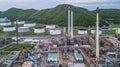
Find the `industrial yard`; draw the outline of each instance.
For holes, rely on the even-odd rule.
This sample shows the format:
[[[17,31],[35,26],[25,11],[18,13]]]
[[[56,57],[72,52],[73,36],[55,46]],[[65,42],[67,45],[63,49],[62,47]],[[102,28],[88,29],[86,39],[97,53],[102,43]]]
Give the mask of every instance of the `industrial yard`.
[[[120,51],[119,47],[120,39],[119,33],[120,35],[120,28],[114,28],[106,27],[108,28],[100,27],[99,26],[99,13],[97,10],[96,17],[96,27],[86,28],[75,28],[75,26],[73,24],[73,14],[74,12],[71,7],[68,7],[68,26],[64,27],[59,26],[55,24],[48,24],[44,25],[39,24],[35,22],[25,21],[20,21],[17,19],[14,23],[10,22],[11,21],[6,18],[2,18],[0,19],[1,23],[0,24],[1,28],[0,31],[2,31],[4,35],[4,37],[1,33],[0,40],[1,40],[0,47],[0,67],[46,67],[120,67]]]

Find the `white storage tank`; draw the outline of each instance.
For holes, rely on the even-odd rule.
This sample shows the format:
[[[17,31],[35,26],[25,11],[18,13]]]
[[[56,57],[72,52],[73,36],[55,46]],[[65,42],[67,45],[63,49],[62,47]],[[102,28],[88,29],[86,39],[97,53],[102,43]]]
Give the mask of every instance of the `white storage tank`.
[[[46,29],[52,29],[56,28],[56,25],[54,24],[48,24],[50,25],[46,25]]]
[[[16,30],[16,27],[12,26],[4,26],[3,29],[4,32],[11,32]]]
[[[0,26],[7,26],[11,25],[10,19],[9,21],[6,17],[4,18],[0,18]]]
[[[95,34],[96,30],[97,29],[92,29],[91,32],[91,34]],[[99,29],[99,35],[102,34],[102,30]]]
[[[60,35],[61,33],[61,29],[57,28],[53,29],[50,29],[49,31],[50,35]]]
[[[116,30],[116,34],[120,34],[120,28],[117,28]]]
[[[26,21],[24,24],[25,27],[32,27],[36,26],[36,23],[34,22]]]
[[[24,21],[21,21],[17,22],[17,24],[24,24],[26,22]],[[16,21],[13,23],[16,24]]]
[[[44,33],[45,31],[45,27],[37,27],[34,29],[34,33]]]
[[[18,30],[18,32],[22,33],[27,32],[29,32],[29,27],[19,27]]]
[[[87,29],[78,29],[78,34],[87,34]]]

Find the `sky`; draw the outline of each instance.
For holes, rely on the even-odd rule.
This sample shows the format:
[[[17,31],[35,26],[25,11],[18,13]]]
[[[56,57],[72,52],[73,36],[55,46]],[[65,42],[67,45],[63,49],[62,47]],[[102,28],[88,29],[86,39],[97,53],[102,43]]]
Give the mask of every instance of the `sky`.
[[[120,0],[0,0],[0,11],[4,11],[8,9],[13,7],[16,8],[29,9],[33,8],[39,10],[48,8],[52,8],[60,4],[71,4],[77,6],[86,8],[90,10],[94,10],[97,8],[95,7],[104,8],[109,8],[120,9]]]

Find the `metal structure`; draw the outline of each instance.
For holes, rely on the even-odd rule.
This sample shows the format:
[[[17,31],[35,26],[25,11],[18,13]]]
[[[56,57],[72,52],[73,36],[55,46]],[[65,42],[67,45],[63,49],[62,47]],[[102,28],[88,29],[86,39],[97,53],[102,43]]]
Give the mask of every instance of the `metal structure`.
[[[16,22],[16,36],[17,46],[18,44],[18,26],[17,22],[19,22],[19,19],[17,19]]]
[[[68,7],[68,37],[69,35],[72,40],[73,38],[73,9],[70,7]]]

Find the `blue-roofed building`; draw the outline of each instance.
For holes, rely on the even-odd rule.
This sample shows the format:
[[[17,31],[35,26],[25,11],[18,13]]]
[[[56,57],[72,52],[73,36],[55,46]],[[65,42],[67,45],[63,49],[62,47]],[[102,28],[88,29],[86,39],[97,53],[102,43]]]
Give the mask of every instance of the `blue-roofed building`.
[[[0,26],[7,26],[11,25],[11,23],[9,19],[5,17],[6,18],[0,18]]]
[[[74,51],[74,56],[76,60],[78,60],[83,61],[83,57],[81,53],[78,53],[78,51]]]
[[[52,62],[50,61],[54,62],[57,62],[58,60],[58,54],[56,53],[48,53],[48,60],[47,58],[48,62]]]

